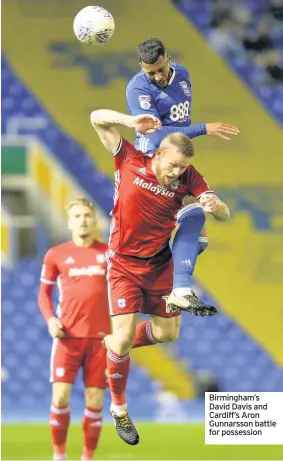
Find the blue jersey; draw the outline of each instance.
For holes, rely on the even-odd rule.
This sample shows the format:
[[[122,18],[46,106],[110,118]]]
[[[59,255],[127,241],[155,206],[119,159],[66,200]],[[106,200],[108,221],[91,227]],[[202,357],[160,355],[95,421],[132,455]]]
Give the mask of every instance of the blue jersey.
[[[129,112],[134,116],[142,114],[152,114],[160,119],[163,127],[170,127],[172,128],[160,130],[164,132],[153,135],[146,136],[136,133],[135,147],[145,153],[150,153],[156,150],[159,145],[161,140],[170,132],[179,131],[184,133],[191,137],[197,136],[201,134],[205,134],[205,129],[204,124],[194,125],[196,133],[188,129],[191,124],[191,109],[192,95],[190,77],[188,70],[184,67],[175,63],[171,63],[170,66],[173,72],[170,80],[168,86],[164,88],[160,88],[150,80],[150,78],[142,71],[135,75],[128,84],[126,92],[126,99]]]

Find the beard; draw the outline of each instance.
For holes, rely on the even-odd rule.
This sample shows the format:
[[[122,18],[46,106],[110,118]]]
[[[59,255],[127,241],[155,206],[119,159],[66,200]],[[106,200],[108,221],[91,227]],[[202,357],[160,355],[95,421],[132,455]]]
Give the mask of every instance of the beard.
[[[83,230],[79,235],[80,238],[84,240],[85,239],[89,238],[91,234],[90,233],[89,231],[85,230]]]
[[[156,171],[156,177],[158,182],[162,187],[166,187],[170,186],[170,184],[167,180],[166,175],[164,175],[164,173]]]

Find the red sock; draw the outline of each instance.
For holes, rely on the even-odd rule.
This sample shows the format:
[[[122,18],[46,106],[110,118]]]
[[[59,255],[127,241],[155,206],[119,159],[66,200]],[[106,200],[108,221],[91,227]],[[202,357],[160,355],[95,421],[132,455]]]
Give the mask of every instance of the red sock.
[[[130,358],[129,354],[121,356],[108,349],[107,354],[107,365],[109,384],[110,391],[113,405],[120,406],[126,404],[125,394],[127,381],[129,373],[130,365]]]
[[[63,407],[57,407],[52,404],[51,407],[49,423],[51,431],[52,439],[54,454],[57,455],[64,455],[66,452],[66,443],[68,428],[70,421],[70,410],[68,405]]]
[[[83,459],[92,459],[99,440],[101,430],[102,426],[102,409],[94,409],[90,407],[86,407],[83,419],[82,424],[84,435]]]
[[[146,346],[153,345],[157,343],[153,337],[152,332],[152,324],[150,320],[149,321],[145,321],[138,324],[136,328],[136,333],[133,345],[132,347],[135,348]]]

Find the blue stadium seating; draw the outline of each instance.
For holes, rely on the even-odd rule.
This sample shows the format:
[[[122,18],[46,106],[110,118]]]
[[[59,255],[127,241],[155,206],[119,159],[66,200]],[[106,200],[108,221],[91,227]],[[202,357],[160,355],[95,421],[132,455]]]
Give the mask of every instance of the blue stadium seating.
[[[212,321],[208,318],[188,317],[183,316],[183,323],[180,338],[174,346],[175,353],[181,358],[188,363],[191,369],[196,371],[207,370],[215,377],[222,390],[231,392],[246,391],[283,391],[283,369],[276,365],[259,344],[258,344],[231,319],[220,311],[219,315]],[[212,300],[206,292],[197,286],[195,291],[209,304]]]
[[[55,124],[47,112],[39,103],[25,86],[15,75],[10,67],[6,58],[3,55],[1,61],[2,83],[2,109],[1,132],[6,134],[7,122],[12,116],[23,117],[41,117],[47,120],[46,128],[37,131],[36,135],[42,139],[42,140],[58,158],[65,168],[68,171],[75,177],[81,186],[106,213],[109,213],[113,205],[113,184],[111,179],[99,173],[96,169],[93,161],[76,142],[72,139]],[[21,134],[32,134],[31,130],[21,130]]]
[[[261,100],[266,109],[271,112],[274,118],[282,125],[283,123],[283,84],[279,84],[275,86],[269,86],[264,83],[254,83],[262,77],[264,71],[257,66],[245,53],[239,55],[230,60],[229,64],[232,68],[249,86],[250,90],[254,93],[257,98]],[[183,14],[189,18],[206,38],[209,38],[210,29],[208,26],[214,6],[214,2],[207,0],[179,0],[174,2]],[[244,6],[250,10],[254,26],[262,19],[267,6],[265,0],[247,0]],[[282,52],[283,46],[283,28],[281,23],[271,29],[271,34],[275,47]]]
[[[3,415],[5,420],[33,419],[41,419],[47,416],[50,403],[49,364],[51,341],[44,322],[38,310],[37,303],[38,279],[40,271],[40,261],[26,260],[13,272],[2,267],[2,319],[4,327],[2,334],[2,392]],[[171,347],[176,356],[194,371],[209,371],[217,380],[222,390],[229,391],[280,391],[283,387],[283,370],[276,366],[260,346],[256,343],[228,317],[221,313],[214,320],[184,315],[180,340]],[[203,406],[202,400],[180,404],[173,399],[173,407],[170,415],[170,397],[163,402],[160,395],[161,388],[159,383],[150,379],[146,371],[132,363],[128,392],[129,404],[134,417],[141,419],[162,419],[162,415],[173,418],[196,419],[201,417]],[[78,379],[73,391],[72,406],[74,418],[79,418],[82,412],[83,390],[82,382]],[[208,295],[197,285],[196,289],[208,303]],[[109,396],[107,395],[104,416],[108,417]]]

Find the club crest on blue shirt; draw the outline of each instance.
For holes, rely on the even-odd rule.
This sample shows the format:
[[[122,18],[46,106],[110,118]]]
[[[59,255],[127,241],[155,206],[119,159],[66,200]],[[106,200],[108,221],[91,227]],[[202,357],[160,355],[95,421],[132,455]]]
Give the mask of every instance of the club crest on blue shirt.
[[[146,95],[142,95],[138,97],[140,106],[142,109],[147,110],[151,108],[151,97]]]
[[[186,81],[183,81],[179,82],[181,87],[182,87],[183,90],[185,95],[188,96],[190,96],[191,92],[190,94],[190,87],[189,89],[188,85]]]

